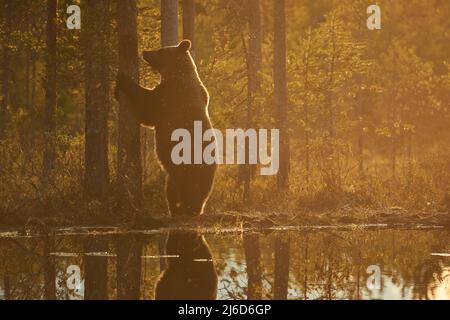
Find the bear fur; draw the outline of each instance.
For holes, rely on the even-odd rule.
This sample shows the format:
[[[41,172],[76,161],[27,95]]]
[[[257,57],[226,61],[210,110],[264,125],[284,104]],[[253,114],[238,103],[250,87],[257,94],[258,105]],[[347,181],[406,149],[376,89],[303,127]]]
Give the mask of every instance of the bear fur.
[[[141,87],[126,75],[119,73],[117,81],[116,95],[121,93],[129,100],[137,120],[142,124],[146,126],[154,127],[156,152],[161,165],[167,174],[166,183],[166,194],[169,210],[172,216],[193,216],[202,214],[204,206],[211,192],[217,164],[187,164],[175,165],[170,158],[173,147],[179,142],[171,141],[172,132],[176,129],[187,129],[194,137],[194,121],[201,121],[204,132],[212,127],[208,114],[209,95],[198,74],[196,66],[189,51],[191,46],[190,41],[184,40],[177,46],[164,48],[154,51],[143,51],[143,58],[149,64],[153,71],[159,73],[161,78],[160,84],[152,90]],[[207,145],[203,141],[202,150]],[[191,155],[194,155],[192,142],[192,148]]]
[[[210,250],[204,238],[196,232],[182,231],[174,231],[169,234],[166,244],[166,254],[169,255],[179,256],[176,258],[168,258],[168,265],[167,269],[163,271],[155,287],[155,300],[216,300],[217,294],[218,278]]]

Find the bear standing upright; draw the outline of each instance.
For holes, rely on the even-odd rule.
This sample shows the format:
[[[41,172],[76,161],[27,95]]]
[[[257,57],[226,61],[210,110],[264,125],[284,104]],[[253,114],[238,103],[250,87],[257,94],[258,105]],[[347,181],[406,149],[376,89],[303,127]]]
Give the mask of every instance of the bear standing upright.
[[[198,74],[196,66],[189,51],[191,46],[190,41],[184,40],[177,46],[167,47],[154,51],[143,51],[143,58],[149,64],[153,71],[159,73],[161,78],[160,84],[152,90],[141,87],[126,75],[119,73],[116,86],[116,96],[122,93],[131,103],[134,114],[140,123],[147,126],[154,127],[155,131],[156,152],[161,165],[167,174],[166,183],[166,194],[169,210],[172,216],[192,216],[202,214],[204,206],[211,192],[217,164],[174,164],[171,158],[171,152],[177,142],[171,141],[172,132],[177,129],[186,129],[194,137],[194,122],[201,121],[204,132],[212,127],[208,114],[209,95]],[[194,147],[192,145],[191,155]]]

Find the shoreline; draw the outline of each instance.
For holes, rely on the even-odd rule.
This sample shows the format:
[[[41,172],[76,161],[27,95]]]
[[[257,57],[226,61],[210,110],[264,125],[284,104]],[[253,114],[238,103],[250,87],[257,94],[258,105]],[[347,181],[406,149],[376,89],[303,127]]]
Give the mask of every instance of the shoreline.
[[[376,230],[389,229],[440,230],[450,231],[450,214],[445,212],[408,212],[397,210],[366,210],[353,210],[344,215],[339,211],[318,213],[314,212],[308,212],[293,214],[282,214],[278,213],[266,214],[259,212],[240,213],[232,212],[217,214],[205,214],[199,217],[187,218],[177,218],[161,217],[157,219],[151,218],[144,221],[138,221],[134,225],[120,224],[115,225],[101,224],[81,224],[77,225],[66,221],[60,222],[52,218],[34,218],[22,226],[6,226],[0,229],[0,239],[19,237],[31,237],[52,234],[60,236],[69,235],[92,235],[137,234],[159,234],[177,230],[183,231],[196,231],[204,234],[215,233],[213,234],[241,233],[245,231],[265,232],[319,230],[331,229],[344,230]]]

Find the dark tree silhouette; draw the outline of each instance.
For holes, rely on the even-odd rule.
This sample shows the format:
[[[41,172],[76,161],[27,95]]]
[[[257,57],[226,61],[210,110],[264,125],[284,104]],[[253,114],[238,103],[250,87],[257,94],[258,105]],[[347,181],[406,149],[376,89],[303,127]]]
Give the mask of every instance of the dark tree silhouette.
[[[275,238],[275,265],[274,288],[274,300],[283,300],[287,299],[289,278],[290,254],[290,239],[289,234],[277,234]]]
[[[3,286],[4,296],[4,300],[10,300],[11,298],[11,289],[9,276],[8,274],[4,274],[3,279]]]
[[[262,24],[261,5],[260,0],[249,0],[246,2],[247,8],[247,13],[249,24],[249,29],[248,48],[246,52],[247,80],[247,100],[246,121],[245,126],[249,129],[254,127],[255,97],[260,87],[259,73],[262,65]],[[247,147],[246,160],[246,164],[239,167],[238,176],[239,174],[239,182],[243,182],[243,201],[248,204],[251,203],[251,184],[252,174],[254,170],[254,166],[248,164],[249,158],[248,149]]]
[[[6,1],[2,4],[3,8],[3,23],[4,33],[2,41],[2,49],[1,66],[2,70],[1,79],[2,92],[1,90],[2,99],[0,103],[0,140],[5,139],[5,132],[7,123],[9,96],[10,60],[10,46],[9,44],[11,40],[11,27],[12,22],[11,15],[11,4]]]
[[[84,29],[85,79],[85,174],[85,193],[88,199],[100,199],[104,197],[107,191],[109,183],[108,154],[108,130],[107,126],[109,93],[108,70],[109,72],[108,60],[105,56],[107,52],[107,31],[109,27],[108,14],[110,9],[108,0],[87,0],[84,14]],[[104,32],[99,32],[99,30],[104,30]]]
[[[248,282],[247,291],[247,300],[262,300],[262,277],[261,254],[259,238],[259,235],[255,234],[244,234],[243,238],[245,255],[247,275]]]
[[[288,183],[290,162],[289,132],[287,100],[286,60],[286,28],[285,5],[285,0],[274,0],[274,93],[277,110],[277,125],[280,132],[280,162],[279,171],[277,177],[278,190],[282,190],[288,187]]]
[[[311,171],[311,158],[310,145],[311,135],[310,130],[311,126],[310,115],[310,104],[309,97],[311,81],[311,74],[312,64],[311,59],[312,53],[312,33],[311,29],[308,29],[307,34],[307,41],[305,51],[303,58],[304,69],[303,82],[304,90],[303,103],[303,107],[305,128],[304,132],[305,146],[305,160],[306,182],[307,188],[309,188],[310,177]]]
[[[161,42],[162,46],[172,46],[178,44],[178,0],[161,0]]]
[[[49,254],[54,251],[54,238],[49,235],[46,235],[43,240],[43,246],[42,267],[44,275],[44,300],[56,300],[56,273],[54,264],[53,259]]]
[[[84,249],[85,253],[84,258],[84,275],[85,279],[84,286],[84,300],[103,300],[107,299],[107,262],[108,258],[105,256],[99,256],[94,254],[97,253],[108,252],[108,244],[105,240],[92,237],[85,240]]]
[[[280,166],[277,177],[278,189],[282,190],[288,187],[289,179],[289,160],[290,156],[289,145],[289,127],[287,101],[286,72],[286,11],[285,0],[274,0],[274,7],[274,68],[275,102],[277,109],[277,120],[278,128],[280,131]]]
[[[133,208],[140,206],[142,197],[142,173],[140,141],[140,126],[131,111],[130,102],[120,93],[119,100],[119,114],[118,163],[118,175],[117,177],[119,196],[122,205]],[[136,0],[125,0],[117,2],[117,19],[119,42],[119,71],[137,82],[139,82],[137,28],[137,7]]]
[[[195,25],[196,7],[195,0],[183,0],[183,39],[187,39],[191,41],[191,54],[194,55],[195,51]]]
[[[54,168],[56,159],[56,144],[55,140],[57,99],[56,84],[56,51],[57,29],[57,0],[47,0],[47,14],[46,37],[46,67],[45,90],[44,132],[46,145],[44,152],[44,162],[43,173],[44,181],[48,179],[51,172]]]
[[[133,236],[125,235],[123,236],[119,236],[116,243],[117,261],[117,299],[122,300],[140,300],[141,269],[141,259],[143,243],[141,238]]]

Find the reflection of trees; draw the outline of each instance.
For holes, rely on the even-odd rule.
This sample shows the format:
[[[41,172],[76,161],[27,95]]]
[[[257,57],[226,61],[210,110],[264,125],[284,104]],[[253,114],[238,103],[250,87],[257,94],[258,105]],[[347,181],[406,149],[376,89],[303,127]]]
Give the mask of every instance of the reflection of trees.
[[[308,261],[309,257],[308,252],[309,238],[307,232],[305,236],[304,247],[304,267],[303,274],[304,272],[303,279],[304,279],[303,284],[303,296],[304,300],[307,300],[308,298]]]
[[[314,269],[316,273],[313,277],[314,281],[312,285],[316,292],[315,295],[317,299],[327,299],[329,300],[338,298],[342,288],[343,281],[349,274],[348,266],[341,245],[340,239],[332,232],[324,233],[323,244],[317,249],[320,251],[310,258],[316,260]]]
[[[447,252],[449,239],[446,234],[438,231],[390,230],[371,231],[355,229],[350,231],[326,230],[270,234],[263,236],[253,233],[241,236],[208,236],[214,250],[215,264],[209,259],[213,256],[200,234],[192,233],[188,236],[172,236],[169,254],[182,255],[184,259],[169,258],[172,271],[167,272],[171,279],[170,292],[197,291],[211,297],[217,288],[217,273],[220,278],[219,297],[225,299],[293,298],[310,299],[355,299],[384,298],[386,293],[404,294],[403,298],[430,299],[446,296],[442,278],[449,275],[449,258],[429,256],[433,252]],[[105,256],[80,255],[76,253],[108,251],[108,240],[97,236],[90,236],[81,241],[79,237],[50,237],[8,239],[0,240],[0,286],[6,299],[70,299],[82,297],[82,292],[73,292],[65,287],[68,265],[84,265],[85,299],[101,299],[115,296],[112,292],[107,296],[107,281],[117,281],[117,298],[122,299],[139,299],[143,295],[141,269],[141,258],[144,239],[137,235],[121,235],[114,238],[116,242],[117,264],[109,264],[108,270]],[[378,265],[383,273],[383,282],[386,287],[392,286],[395,290],[368,290],[366,286],[367,275],[366,270],[369,265]],[[159,260],[152,260],[151,266],[147,270],[150,291],[159,273]],[[151,241],[151,252],[158,252],[158,241]],[[202,287],[196,284],[188,286],[186,281],[197,282],[208,279]],[[76,254],[67,256],[56,255],[51,252]]]
[[[9,277],[7,273],[6,272],[3,278],[3,282],[4,286],[3,285],[4,294],[4,298],[5,300],[9,300],[11,299],[10,288],[10,284]]]
[[[86,238],[84,245],[84,273],[85,277],[84,290],[84,300],[103,300],[107,299],[107,255],[98,255],[98,253],[103,253],[108,251],[108,242],[100,238],[91,237]]]
[[[341,297],[344,284],[351,276],[349,257],[345,255],[345,251],[342,246],[342,240],[333,232],[306,232],[308,233],[297,234],[292,236],[291,264],[292,282],[291,287],[294,288],[292,296],[305,299],[333,299]]]
[[[393,290],[384,290],[383,285],[395,285],[398,289],[393,292],[404,290],[406,298],[413,298],[409,295],[414,284],[424,281],[428,285],[437,282],[432,279],[415,279],[411,277],[413,268],[430,257],[430,252],[446,247],[446,239],[441,234],[425,231],[391,230],[372,230],[356,229],[349,231],[337,231],[333,230],[298,232],[291,232],[289,271],[289,298],[318,299],[356,299],[383,298],[384,294]],[[215,256],[224,258],[217,260],[217,266],[220,277],[220,297],[227,299],[246,299],[247,275],[249,270],[246,246],[250,247],[248,243],[239,244],[235,239],[214,240]],[[280,234],[274,234],[267,237],[259,237],[262,292],[262,298],[273,298],[275,289],[270,285],[275,283],[275,273],[273,261],[273,251],[269,245]],[[367,269],[371,265],[376,265],[381,268],[385,281],[382,280],[382,289],[371,291],[366,287]],[[390,283],[393,278],[396,284]]]
[[[315,299],[338,299],[342,298],[351,299],[383,298],[383,290],[370,292],[366,287],[367,275],[366,270],[369,265],[378,265],[381,269],[385,278],[392,282],[399,290],[404,292],[404,298],[426,299],[430,289],[436,282],[436,275],[442,274],[438,259],[430,258],[430,253],[438,248],[445,248],[446,239],[436,233],[426,231],[388,230],[376,231],[354,230],[346,232],[338,232],[332,231],[300,233],[292,234],[291,267],[292,281],[291,286],[296,297]],[[407,294],[413,289],[413,297]]]
[[[240,237],[230,236],[210,238],[216,259],[216,269],[220,279],[219,284],[219,295],[220,299],[231,300],[236,300],[253,299],[248,297],[249,276],[248,271],[251,273],[257,271],[253,263],[247,266],[249,256],[251,261],[258,256],[260,271],[260,281],[250,280],[250,286],[257,286],[256,283],[260,283],[261,289],[261,299],[273,299],[273,277],[274,273],[273,240],[272,236],[262,236],[257,233],[249,233],[244,234],[242,238],[242,242],[239,241]],[[255,243],[251,244],[256,238],[258,239],[259,255],[249,251]],[[258,279],[257,275],[254,279]]]
[[[443,263],[442,259],[436,258],[432,259],[427,259],[415,267],[413,271],[413,279],[414,277],[413,286],[413,299],[430,299],[430,293],[432,293],[439,283],[440,284],[443,280],[442,276],[443,274]]]
[[[4,298],[9,300],[24,299],[34,299],[39,298],[56,299],[55,280],[55,269],[53,259],[50,254],[54,245],[54,237],[47,236],[37,241],[34,239],[9,239],[0,242],[0,275],[3,283]]]
[[[213,248],[219,251],[214,255],[222,258],[216,261],[216,268],[220,281],[218,290],[220,298],[227,300],[242,300],[246,299],[247,283],[247,276],[244,262],[245,258],[241,249],[242,249],[241,243],[233,239],[227,239],[228,241],[220,242],[228,244],[226,247],[215,246],[218,244],[215,240]]]
[[[437,281],[433,278],[433,274],[440,274],[442,269],[439,263],[440,259],[436,257],[430,257],[430,254],[436,249],[445,247],[446,239],[439,233],[432,231],[390,231],[392,237],[385,237],[391,239],[391,246],[387,246],[387,249],[383,257],[386,262],[385,269],[389,271],[390,280],[401,289],[403,298],[426,299],[428,298],[427,288]],[[382,237],[379,241],[383,241]]]
[[[54,237],[45,234],[43,241],[44,250],[43,248],[42,266],[44,274],[44,298],[47,300],[56,300],[56,274],[53,259],[50,255],[51,252],[54,252],[55,243],[53,242],[55,241]]]
[[[243,242],[245,254],[247,277],[247,299],[252,300],[260,300],[262,297],[262,280],[260,254],[259,235],[254,233],[249,234],[245,233],[243,237]]]
[[[275,256],[274,295],[274,300],[283,300],[287,299],[288,290],[289,274],[290,250],[290,235],[285,233],[283,234],[280,233],[275,235]]]
[[[122,300],[136,300],[140,299],[141,269],[141,258],[143,246],[143,239],[138,235],[118,235],[116,240],[117,264],[117,299]]]

